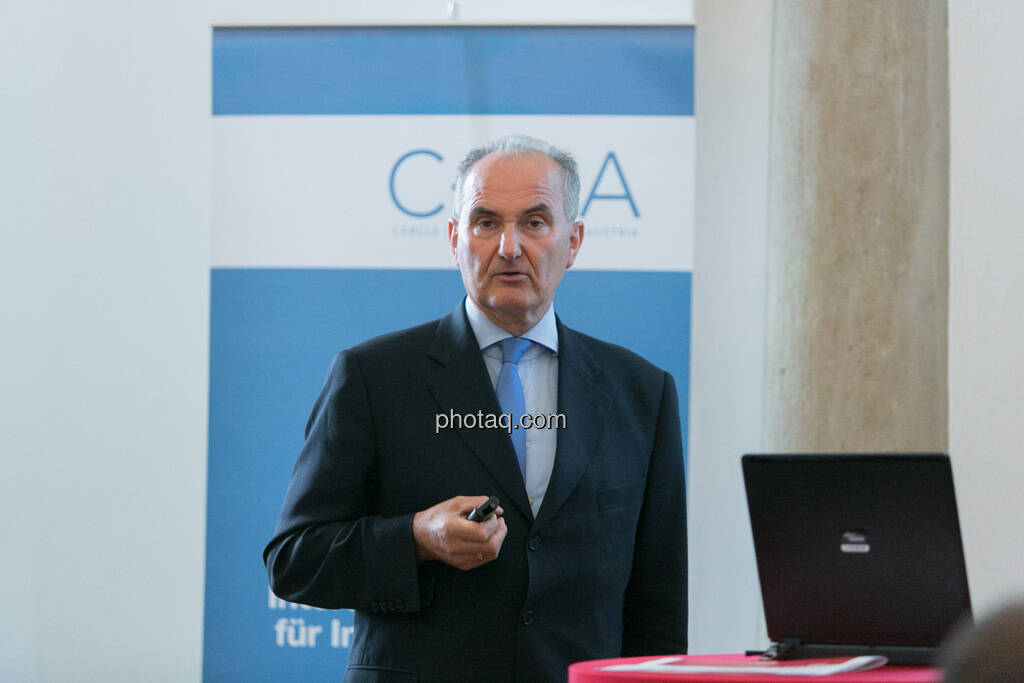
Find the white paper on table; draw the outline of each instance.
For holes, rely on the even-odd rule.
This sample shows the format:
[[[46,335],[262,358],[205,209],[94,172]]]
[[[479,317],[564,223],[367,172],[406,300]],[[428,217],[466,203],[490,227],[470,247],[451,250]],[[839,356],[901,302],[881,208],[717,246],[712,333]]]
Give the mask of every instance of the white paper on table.
[[[724,673],[757,674],[771,676],[825,676],[839,673],[870,670],[884,666],[888,660],[883,656],[861,656],[845,659],[822,660],[760,661],[735,661],[723,660],[713,663],[707,661],[697,664],[676,664],[672,663],[685,659],[685,655],[659,658],[636,664],[623,664],[601,667],[601,671],[658,673],[675,674],[704,673]]]

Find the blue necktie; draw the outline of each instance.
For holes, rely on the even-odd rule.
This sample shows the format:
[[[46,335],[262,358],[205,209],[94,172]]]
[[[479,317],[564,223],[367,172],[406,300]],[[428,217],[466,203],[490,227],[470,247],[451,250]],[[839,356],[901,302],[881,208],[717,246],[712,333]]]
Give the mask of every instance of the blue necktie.
[[[525,399],[522,385],[517,368],[517,364],[533,342],[527,339],[510,337],[501,341],[502,353],[502,364],[496,387],[497,398],[503,413],[511,415],[512,424],[511,439],[524,480],[526,475],[526,434],[524,429],[517,427],[525,411]]]

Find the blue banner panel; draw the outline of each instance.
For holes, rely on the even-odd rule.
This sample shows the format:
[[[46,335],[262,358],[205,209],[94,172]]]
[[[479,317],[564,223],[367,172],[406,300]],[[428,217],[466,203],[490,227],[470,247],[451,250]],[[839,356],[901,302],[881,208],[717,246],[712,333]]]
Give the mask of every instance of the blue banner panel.
[[[208,510],[203,674],[206,681],[341,680],[353,635],[351,610],[320,610],[283,601],[269,593],[261,552],[271,535],[302,440],[305,423],[335,353],[372,337],[442,317],[458,305],[465,293],[445,238],[454,164],[470,147],[507,133],[531,134],[572,150],[580,163],[587,240],[575,268],[566,274],[555,298],[556,311],[567,326],[630,349],[675,375],[685,444],[688,410],[693,173],[693,27],[454,27],[218,28],[213,32],[213,199]]]
[[[352,612],[316,610],[287,603],[270,596],[260,553],[273,531],[290,473],[303,441],[302,430],[334,354],[373,336],[444,316],[465,296],[460,276],[455,270],[214,269],[211,274],[211,349],[207,551],[204,644],[204,680],[218,682],[251,681],[340,680],[346,664],[352,624]],[[556,296],[556,311],[567,326],[627,347],[672,373],[678,386],[683,435],[687,435],[691,274],[684,272],[620,272],[568,271]]]
[[[335,27],[327,28],[215,28],[213,39],[213,111],[214,115],[417,114],[693,115],[693,27]]]

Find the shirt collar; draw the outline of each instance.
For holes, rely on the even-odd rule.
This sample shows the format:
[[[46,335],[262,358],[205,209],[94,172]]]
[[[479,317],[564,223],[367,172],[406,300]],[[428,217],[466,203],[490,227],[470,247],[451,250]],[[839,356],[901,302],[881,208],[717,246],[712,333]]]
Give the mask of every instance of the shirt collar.
[[[465,300],[465,309],[469,322],[481,349],[489,347],[512,335],[489,319],[479,308],[468,295]],[[551,305],[539,321],[521,336],[545,347],[557,355],[558,343],[558,334],[553,305]]]

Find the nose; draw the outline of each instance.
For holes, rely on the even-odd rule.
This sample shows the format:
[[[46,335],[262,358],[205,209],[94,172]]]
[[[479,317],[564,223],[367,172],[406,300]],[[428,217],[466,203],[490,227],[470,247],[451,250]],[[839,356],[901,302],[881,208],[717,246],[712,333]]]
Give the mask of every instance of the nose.
[[[521,245],[519,232],[516,225],[512,222],[506,224],[502,232],[499,248],[499,255],[508,260],[514,260],[521,255]]]

